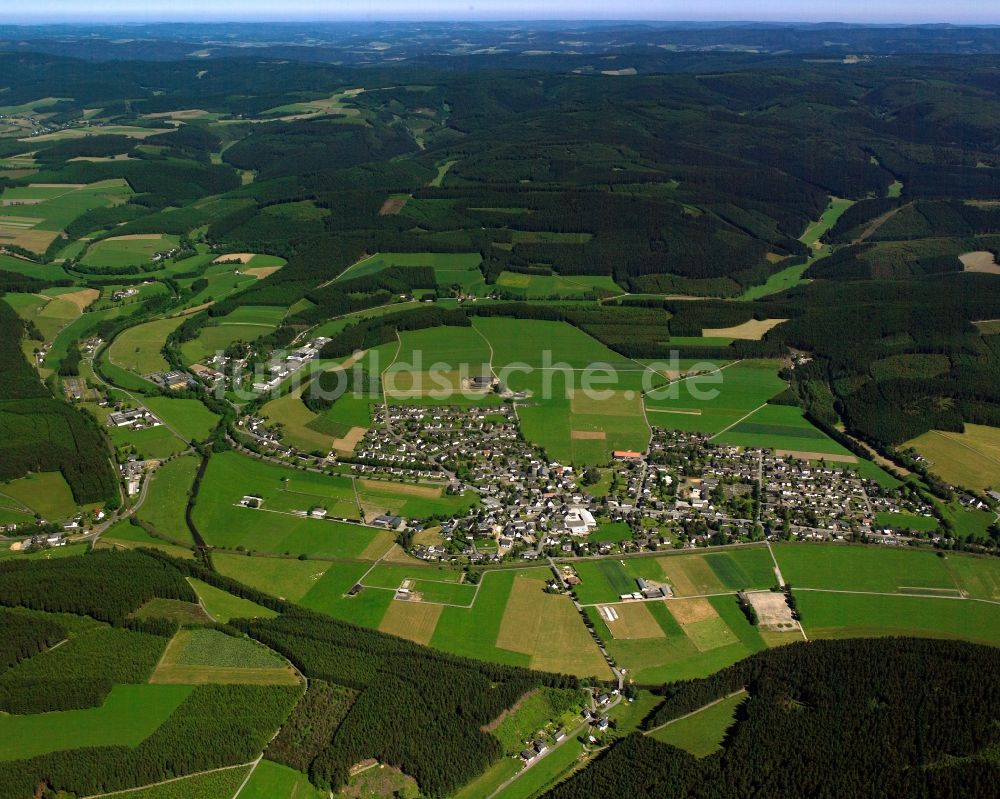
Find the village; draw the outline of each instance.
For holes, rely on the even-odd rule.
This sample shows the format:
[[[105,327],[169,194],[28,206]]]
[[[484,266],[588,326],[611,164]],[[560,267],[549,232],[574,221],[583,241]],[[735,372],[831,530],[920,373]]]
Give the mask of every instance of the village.
[[[607,467],[585,469],[552,461],[522,436],[513,402],[485,408],[379,404],[372,406],[373,424],[351,454],[332,452],[324,459],[288,448],[260,417],[247,417],[239,423],[264,453],[293,462],[363,478],[439,486],[448,494],[475,495],[480,500],[463,515],[437,519],[379,518],[378,526],[412,533],[439,529],[439,541],[428,542],[425,535],[411,545],[412,555],[423,560],[486,564],[510,560],[530,561],[552,557],[584,557],[773,540],[861,541],[898,546],[921,534],[905,528],[877,524],[879,514],[934,518],[932,507],[909,489],[885,489],[842,462],[805,460],[771,450],[716,444],[705,435],[653,428],[648,452],[611,451]],[[940,540],[936,534],[922,533],[931,542]]]

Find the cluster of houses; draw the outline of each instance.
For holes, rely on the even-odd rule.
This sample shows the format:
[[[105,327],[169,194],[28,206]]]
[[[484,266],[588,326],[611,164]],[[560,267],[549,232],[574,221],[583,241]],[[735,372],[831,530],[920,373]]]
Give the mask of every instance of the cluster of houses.
[[[113,291],[111,298],[113,302],[119,302],[138,295],[140,289],[133,287],[127,287]]]
[[[179,370],[170,370],[172,371],[154,373],[146,376],[150,381],[170,391],[179,391],[194,387],[198,385],[191,375],[186,372]]]
[[[131,457],[119,466],[122,479],[125,485],[126,492],[129,497],[136,496],[140,491],[144,474],[148,471],[155,469],[159,465],[159,461],[146,461]]]
[[[331,340],[326,337],[316,337],[283,358],[277,358],[267,365],[268,378],[253,382],[253,391],[257,393],[263,393],[274,390],[286,379],[300,370],[307,364],[317,358],[322,347]]]
[[[130,409],[123,409],[110,413],[106,424],[118,428],[125,428],[137,430],[160,426],[163,422],[144,407]]]

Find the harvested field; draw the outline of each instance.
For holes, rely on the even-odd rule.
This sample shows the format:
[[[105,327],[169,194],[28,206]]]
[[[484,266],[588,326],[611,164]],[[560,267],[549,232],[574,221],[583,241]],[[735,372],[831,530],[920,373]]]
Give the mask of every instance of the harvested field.
[[[617,618],[609,619],[603,612],[605,608],[601,607],[602,614],[609,629],[615,639],[643,639],[664,638],[665,634],[662,628],[653,616],[645,602],[620,603],[610,608]]]
[[[1000,320],[985,320],[974,322],[974,323],[981,333],[989,335],[1000,334]]]
[[[362,491],[384,492],[429,498],[440,498],[442,494],[442,488],[438,486],[400,483],[391,483],[386,481],[358,479],[359,487]]]
[[[58,295],[58,299],[69,302],[76,306],[82,314],[84,309],[99,298],[100,292],[96,289],[90,288]]]
[[[423,645],[429,644],[444,606],[436,604],[417,602],[395,601],[390,603],[379,625],[379,631],[410,640]]]
[[[243,270],[243,274],[251,275],[259,279],[263,279],[273,274],[281,269],[281,266],[268,266],[264,267],[254,267]]]
[[[163,234],[153,233],[155,234],[130,234],[112,237],[114,241],[142,241],[163,240]]]
[[[708,600],[704,598],[694,598],[692,599],[680,599],[670,600],[667,605],[671,613],[677,621],[682,626],[696,623],[711,619],[718,618],[718,613]]]
[[[765,334],[778,325],[786,321],[785,317],[760,320],[751,320],[742,324],[726,328],[705,328],[702,332],[703,337],[720,337],[751,340],[761,340]]]
[[[776,450],[776,454],[782,456],[792,457],[803,460],[825,460],[829,462],[854,463],[858,462],[858,457],[850,454],[834,454],[808,451],[794,450],[785,450]]]
[[[337,438],[332,441],[332,448],[341,452],[353,452],[357,445],[363,438],[367,432],[367,428],[361,427],[352,427],[348,434],[341,438]]]
[[[606,431],[571,431],[571,438],[577,440],[606,440]]]
[[[409,198],[407,197],[401,197],[397,198],[390,198],[385,201],[379,211],[379,216],[393,216],[398,214],[406,204]]]
[[[382,557],[391,549],[395,546],[395,537],[388,531],[381,530],[374,535],[374,537],[357,557],[362,560],[376,560]]]
[[[531,656],[530,668],[582,676],[596,676],[605,680],[611,674],[610,669],[568,597],[544,593],[545,582],[518,575],[515,580],[505,608],[496,642],[497,647]]]
[[[255,253],[233,253],[221,255],[212,261],[212,264],[229,263],[239,262],[241,264],[247,264],[251,259],[255,257]]]
[[[960,255],[959,258],[963,265],[965,272],[1000,274],[1000,264],[997,264],[994,253],[987,251],[976,251]]]
[[[675,597],[693,596],[701,594],[724,591],[725,587],[706,561],[702,557],[679,556],[670,556],[657,559],[665,579],[671,584]]]

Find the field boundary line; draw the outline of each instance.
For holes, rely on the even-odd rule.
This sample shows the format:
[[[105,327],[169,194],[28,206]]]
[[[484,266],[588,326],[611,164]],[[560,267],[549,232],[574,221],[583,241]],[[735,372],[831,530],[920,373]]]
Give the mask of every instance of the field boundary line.
[[[219,767],[176,777],[161,781],[140,786],[133,787],[105,793],[89,795],[80,799],[98,799],[102,797],[114,796],[118,794],[131,793],[159,786],[176,782],[190,778],[223,771],[254,766],[260,761],[258,760],[245,763]]]
[[[768,405],[767,401],[742,417],[710,437],[709,441],[713,440],[724,433],[735,427],[748,418],[755,414]]]
[[[748,693],[746,687],[719,698],[695,710],[683,715],[670,720],[654,728],[644,731],[643,734],[648,736],[666,727],[700,713],[718,704],[741,694]]]
[[[237,799],[250,780],[257,767],[263,758],[264,756],[263,751],[253,763],[244,780],[233,795],[232,799]]]

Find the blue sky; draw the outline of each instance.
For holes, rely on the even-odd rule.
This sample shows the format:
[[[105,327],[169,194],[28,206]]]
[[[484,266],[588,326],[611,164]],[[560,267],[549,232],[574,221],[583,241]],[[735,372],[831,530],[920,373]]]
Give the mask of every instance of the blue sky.
[[[482,19],[613,19],[834,21],[1000,23],[1000,9],[991,9],[989,0],[861,0],[642,0],[611,2],[607,0],[119,0],[31,0],[24,2],[1,0],[0,22],[99,20],[103,21],[227,19]]]

